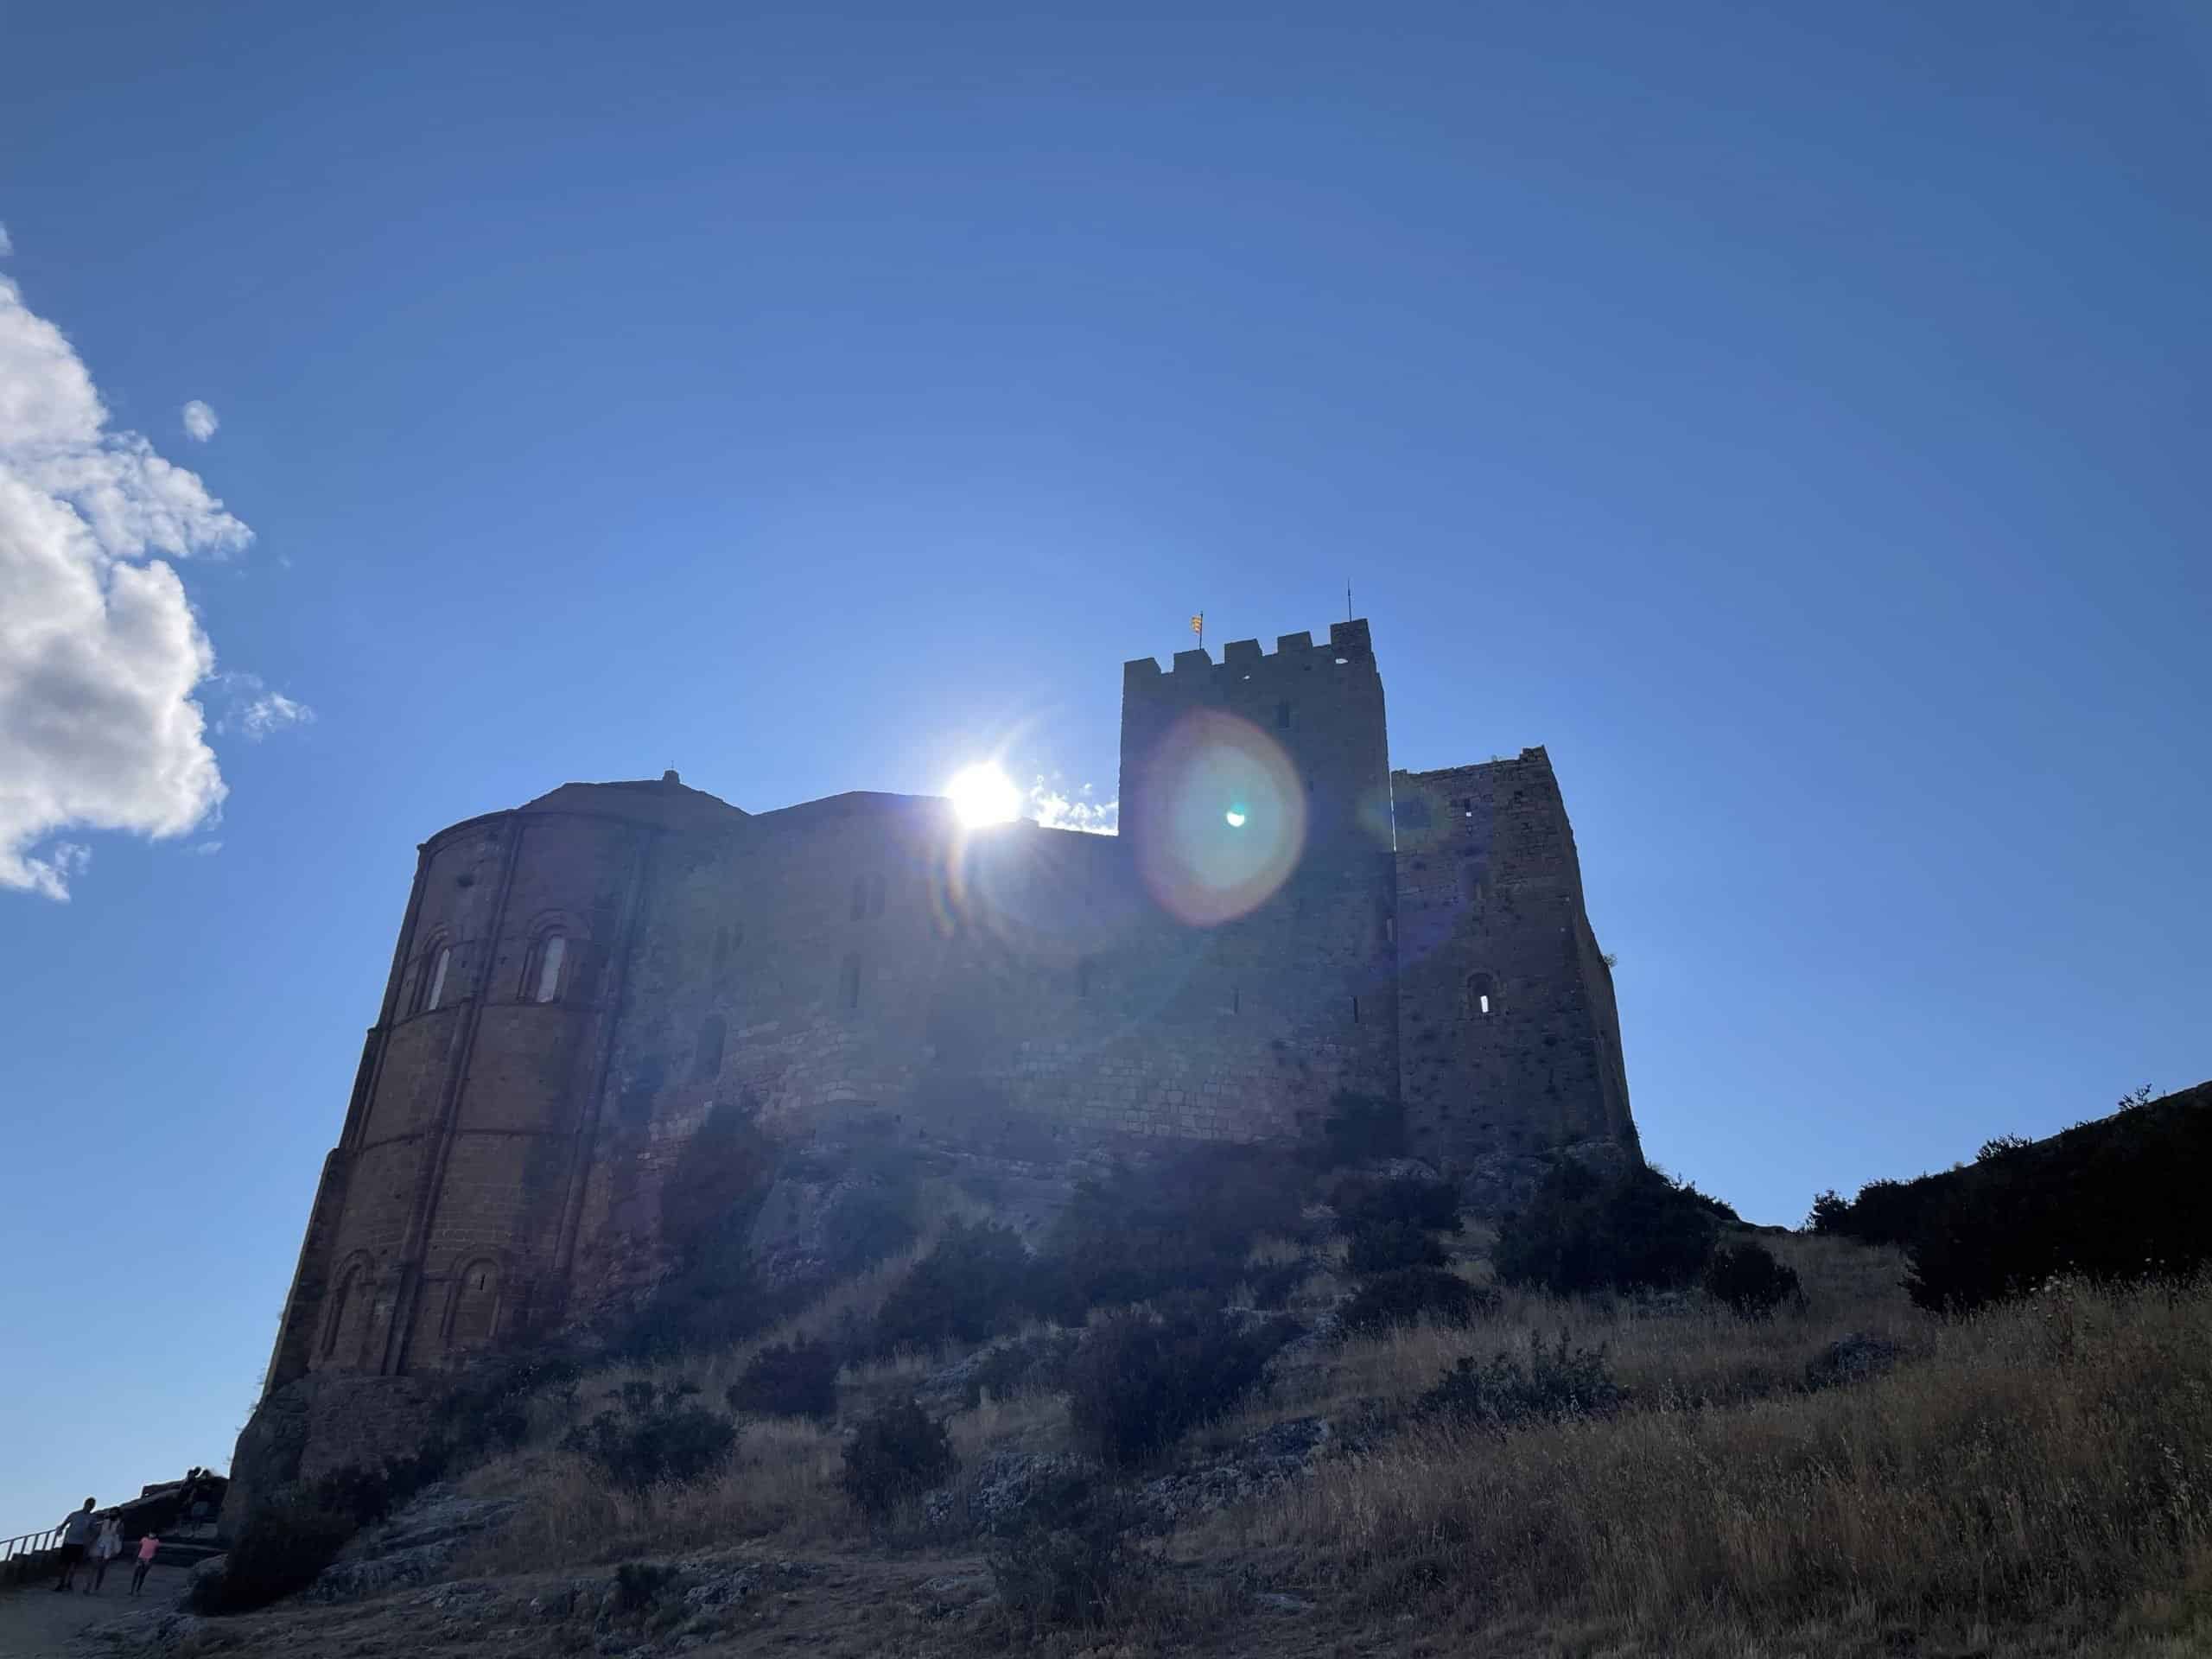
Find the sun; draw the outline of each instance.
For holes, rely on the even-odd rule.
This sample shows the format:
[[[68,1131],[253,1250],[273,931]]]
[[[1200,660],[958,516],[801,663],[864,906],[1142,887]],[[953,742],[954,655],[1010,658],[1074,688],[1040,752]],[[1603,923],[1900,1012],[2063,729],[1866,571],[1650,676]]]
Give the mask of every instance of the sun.
[[[976,827],[1008,822],[1016,816],[1021,798],[1014,785],[997,766],[987,762],[969,765],[950,779],[945,791],[963,824]]]

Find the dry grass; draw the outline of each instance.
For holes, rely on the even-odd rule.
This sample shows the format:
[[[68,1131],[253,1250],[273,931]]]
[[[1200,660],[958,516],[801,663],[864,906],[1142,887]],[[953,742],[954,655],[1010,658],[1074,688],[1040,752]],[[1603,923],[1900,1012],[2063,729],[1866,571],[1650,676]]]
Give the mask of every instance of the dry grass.
[[[741,1433],[735,1460],[721,1476],[696,1484],[661,1486],[640,1494],[622,1491],[589,1462],[566,1452],[518,1454],[474,1473],[465,1484],[476,1496],[515,1496],[525,1499],[514,1522],[490,1539],[466,1566],[473,1573],[518,1572],[576,1563],[611,1561],[651,1553],[676,1553],[771,1537],[794,1548],[860,1538],[866,1531],[837,1489],[843,1440],[836,1432],[796,1420],[777,1419],[747,1424]]]
[[[1566,1619],[1671,1651],[1707,1647],[1724,1632],[1826,1630],[1840,1652],[1902,1629],[1974,1647],[1997,1628],[2033,1627],[2041,1641],[2109,1632],[2119,1618],[2152,1638],[2212,1618],[2212,1285],[2177,1294],[2064,1291],[1967,1322],[1923,1325],[1923,1357],[1876,1383],[1815,1394],[1794,1391],[1721,1409],[1688,1409],[1664,1395],[1615,1419],[1495,1435],[1433,1421],[1415,1421],[1367,1454],[1330,1461],[1283,1495],[1222,1517],[1179,1541],[1182,1554],[1261,1555],[1287,1580],[1362,1610],[1414,1607],[1468,1634],[1517,1618]],[[1738,1326],[1748,1358],[1729,1359],[1719,1332],[1663,1320],[1691,1378],[1740,1374],[1795,1351],[1790,1332]],[[1359,1358],[1371,1377],[1425,1370],[1444,1339],[1432,1332]],[[1631,1343],[1649,1388],[1660,1347]]]

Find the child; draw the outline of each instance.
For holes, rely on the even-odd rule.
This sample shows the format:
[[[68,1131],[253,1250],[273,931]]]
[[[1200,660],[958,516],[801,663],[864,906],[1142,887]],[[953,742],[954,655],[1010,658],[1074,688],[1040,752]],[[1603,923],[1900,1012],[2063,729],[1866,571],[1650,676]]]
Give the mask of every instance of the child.
[[[138,1594],[151,1566],[159,1546],[159,1539],[154,1532],[149,1530],[139,1542],[130,1593],[134,1596]]]

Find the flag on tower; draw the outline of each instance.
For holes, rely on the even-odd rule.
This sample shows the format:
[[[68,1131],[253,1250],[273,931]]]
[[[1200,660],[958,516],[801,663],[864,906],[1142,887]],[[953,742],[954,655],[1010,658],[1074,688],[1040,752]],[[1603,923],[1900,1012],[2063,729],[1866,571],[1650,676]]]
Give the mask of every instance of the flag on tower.
[[[1203,636],[1203,613],[1191,616],[1190,624],[1192,632],[1202,639]]]

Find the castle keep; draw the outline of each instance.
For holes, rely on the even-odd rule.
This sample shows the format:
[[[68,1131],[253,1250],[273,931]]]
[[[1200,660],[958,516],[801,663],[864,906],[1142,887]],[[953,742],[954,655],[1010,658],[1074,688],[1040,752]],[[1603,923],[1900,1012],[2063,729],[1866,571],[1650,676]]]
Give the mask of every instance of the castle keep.
[[[942,799],[861,792],[751,813],[678,780],[565,785],[515,809],[465,820],[423,843],[385,988],[315,1200],[269,1377],[269,1395],[317,1373],[393,1377],[448,1369],[473,1352],[582,1320],[655,1274],[663,1181],[710,1110],[741,1110],[771,1135],[794,1137],[838,1115],[871,1115],[920,1138],[1018,1134],[1036,1146],[1160,1136],[1251,1140],[1314,1135],[1344,1091],[1402,1104],[1411,1152],[1460,1175],[1493,1159],[1587,1142],[1635,1152],[1611,976],[1586,918],[1573,836],[1545,752],[1427,773],[1390,772],[1382,688],[1364,620],[1281,638],[1124,667],[1118,837],[1012,824],[967,829]]]

